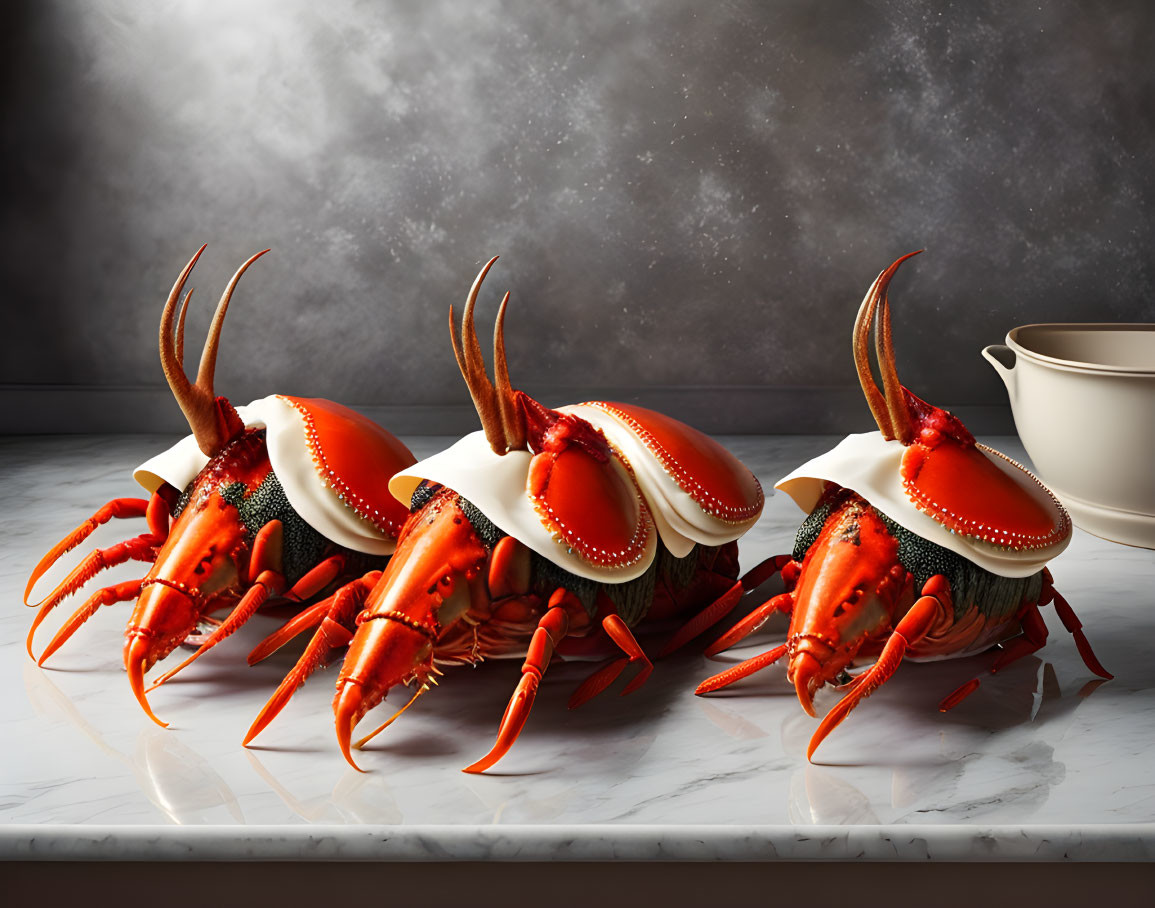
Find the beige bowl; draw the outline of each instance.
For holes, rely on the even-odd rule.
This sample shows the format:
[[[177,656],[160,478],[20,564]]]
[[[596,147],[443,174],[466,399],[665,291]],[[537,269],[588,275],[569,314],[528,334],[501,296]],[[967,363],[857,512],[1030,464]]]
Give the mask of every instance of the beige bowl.
[[[1155,548],[1155,324],[1040,324],[1017,327],[1008,332],[1005,345],[990,345],[982,352],[1006,384],[1018,433],[1039,475],[1065,503],[1077,525],[1095,535],[1127,544]]]

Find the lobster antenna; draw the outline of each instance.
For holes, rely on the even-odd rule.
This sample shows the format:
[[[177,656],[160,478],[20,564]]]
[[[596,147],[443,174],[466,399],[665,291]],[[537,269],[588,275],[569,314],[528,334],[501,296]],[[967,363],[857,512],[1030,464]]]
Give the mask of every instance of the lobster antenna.
[[[495,453],[504,454],[509,448],[509,436],[503,418],[503,409],[499,401],[498,392],[489,380],[474,323],[474,306],[483,280],[498,257],[495,256],[481,269],[468,294],[463,314],[460,339],[457,334],[455,313],[451,304],[449,314],[451,338],[457,363],[469,390],[488,442]],[[495,350],[503,344],[495,334]]]
[[[220,335],[227,312],[231,296],[242,275],[250,265],[270,250],[266,249],[254,255],[244,262],[233,276],[223,292],[213,317],[203,350],[197,377],[196,386],[205,389],[209,396],[213,398],[213,382]]]
[[[189,424],[201,450],[209,456],[217,452],[219,440],[212,398],[206,399],[199,389],[190,384],[183,368],[183,332],[181,332],[179,351],[174,336],[174,311],[190,273],[206,247],[202,245],[179,275],[165,304],[161,317],[159,337],[159,353],[162,367],[169,385]]]
[[[897,376],[892,336],[888,293],[884,292],[878,310],[875,332],[876,351],[885,392],[887,405],[891,418],[894,435],[905,445],[910,443],[914,437],[914,433],[909,412],[904,397],[905,392]]]
[[[516,406],[512,388],[509,379],[504,337],[504,318],[510,294],[507,290],[500,305],[495,322],[494,335],[494,369],[497,399],[502,421],[507,446],[508,450],[520,450],[526,446],[526,428],[524,416]]]
[[[184,354],[184,337],[185,321],[189,302],[191,298],[194,288],[190,288],[185,295],[182,303],[177,321],[175,347],[175,354],[176,360],[183,370]]]
[[[362,749],[366,743],[386,729],[404,712],[417,701],[417,699],[430,689],[429,683],[425,683],[417,691],[406,704],[396,711],[389,719],[376,729],[356,742],[353,746],[357,749]]]
[[[852,336],[852,349],[858,377],[869,407],[884,438],[890,440],[895,437],[884,397],[874,380],[871,370],[869,354],[869,333],[878,299],[878,286],[884,274],[880,273],[868,290],[858,310]]]
[[[165,304],[160,323],[159,338],[159,352],[162,367],[169,385],[188,422],[201,452],[211,457],[220,451],[227,439],[223,437],[223,427],[219,418],[213,387],[213,377],[221,327],[233,289],[246,268],[268,249],[252,257],[240,268],[228,285],[217,308],[204,349],[196,383],[190,383],[183,367],[185,310],[192,292],[185,296],[184,305],[174,334],[174,317],[176,305],[193,268],[206,247],[202,245],[179,275]]]
[[[895,362],[888,295],[889,283],[903,262],[922,251],[918,250],[901,257],[880,275],[877,292],[879,300],[875,324],[875,338],[876,354],[892,428],[892,436],[898,438],[905,446],[913,440],[914,432],[905,398],[905,391],[898,378]]]

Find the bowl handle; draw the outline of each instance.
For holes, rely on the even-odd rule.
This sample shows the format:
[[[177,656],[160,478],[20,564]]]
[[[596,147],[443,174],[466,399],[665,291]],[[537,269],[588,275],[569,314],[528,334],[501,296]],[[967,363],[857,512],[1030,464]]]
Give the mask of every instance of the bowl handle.
[[[993,367],[1002,379],[1008,391],[1012,404],[1014,403],[1017,373],[1015,369],[1017,362],[1017,356],[1014,350],[1004,344],[994,344],[986,347],[982,350],[982,354]]]

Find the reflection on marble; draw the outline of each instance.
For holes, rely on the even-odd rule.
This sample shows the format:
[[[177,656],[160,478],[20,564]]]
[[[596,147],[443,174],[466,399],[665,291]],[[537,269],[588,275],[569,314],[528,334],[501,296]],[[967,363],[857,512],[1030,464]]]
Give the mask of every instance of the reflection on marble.
[[[458,770],[487,750],[518,673],[514,662],[448,671],[441,685],[364,750],[359,775],[340,758],[331,729],[332,669],[309,682],[250,751],[238,744],[253,716],[295,657],[287,652],[249,669],[242,656],[273,624],[261,616],[152,696],[153,707],[173,728],[156,729],[137,707],[119,664],[127,604],[100,610],[43,670],[28,661],[22,642],[33,613],[20,605],[25,578],[43,551],[110,497],[134,493],[127,468],[164,443],[162,438],[2,439],[0,582],[7,605],[0,616],[0,733],[7,744],[0,766],[0,858],[118,858],[569,859],[1034,859],[1155,859],[1155,790],[1148,751],[1155,736],[1155,666],[1148,654],[1155,627],[1149,592],[1155,553],[1111,544],[1081,532],[1051,570],[1115,681],[1096,686],[1058,620],[1046,614],[1051,636],[1046,648],[991,678],[954,712],[938,714],[940,696],[982,671],[990,657],[906,666],[843,724],[808,765],[803,753],[817,722],[802,712],[779,666],[709,699],[691,696],[696,683],[720,666],[691,651],[659,663],[649,683],[626,699],[609,692],[576,712],[565,709],[566,698],[590,668],[575,662],[551,665],[524,734],[494,774],[467,776]],[[769,488],[777,476],[831,444],[828,438],[726,438]],[[790,501],[778,495],[742,546],[745,564],[789,548],[800,516]],[[723,662],[747,657],[779,641],[785,624],[773,622]],[[105,546],[127,534],[124,523],[99,529],[88,544]],[[412,439],[420,456],[438,449],[442,439]],[[106,574],[109,583],[134,576],[127,565]],[[1022,456],[1014,440],[996,439],[996,447]]]

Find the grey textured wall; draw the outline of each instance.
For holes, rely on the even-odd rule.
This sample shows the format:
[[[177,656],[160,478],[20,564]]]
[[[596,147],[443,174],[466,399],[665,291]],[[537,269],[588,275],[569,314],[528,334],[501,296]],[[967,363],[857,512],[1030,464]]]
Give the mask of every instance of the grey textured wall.
[[[232,270],[254,250],[274,248],[243,280],[226,325],[216,388],[239,402],[274,391],[336,398],[397,420],[402,430],[436,428],[406,408],[426,408],[449,428],[469,427],[467,400],[446,339],[446,306],[461,301],[480,262],[501,253],[482,311],[487,325],[502,289],[514,292],[507,328],[513,382],[555,404],[564,396],[632,395],[725,431],[833,430],[866,426],[847,345],[853,314],[870,279],[901,252],[927,247],[894,283],[901,377],[922,397],[978,414],[1001,411],[1006,394],[977,352],[1020,322],[1076,320],[1155,320],[1152,205],[1155,186],[1155,6],[1143,0],[1089,3],[734,2],[520,3],[483,0],[420,3],[284,0],[220,2],[8,2],[3,30],[0,408],[7,431],[89,428],[175,429],[180,421],[157,366],[156,327],[163,298],[184,261],[205,241],[189,335],[198,346],[212,305]]]

